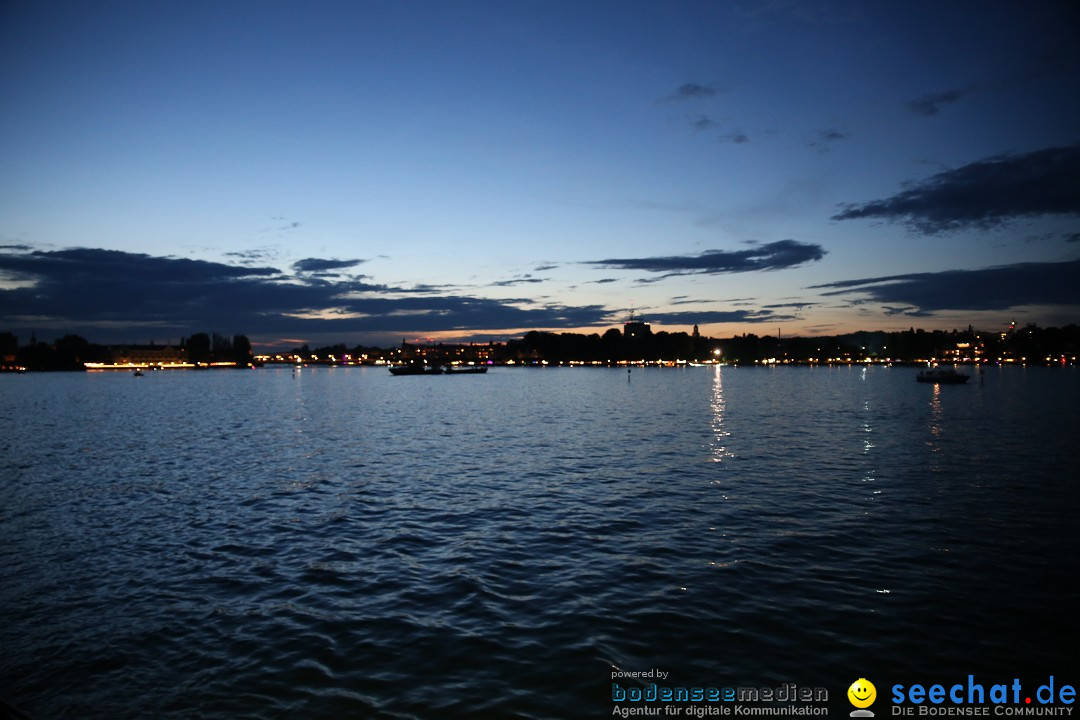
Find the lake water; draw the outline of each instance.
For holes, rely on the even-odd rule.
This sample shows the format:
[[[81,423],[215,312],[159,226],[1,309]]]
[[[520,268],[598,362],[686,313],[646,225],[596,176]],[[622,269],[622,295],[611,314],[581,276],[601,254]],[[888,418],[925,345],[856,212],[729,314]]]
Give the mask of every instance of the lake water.
[[[824,686],[837,716],[846,717],[845,688],[858,677],[873,678],[883,699],[891,682],[957,682],[972,673],[988,682],[1078,682],[1080,582],[1080,385],[1077,368],[990,368],[964,386],[917,385],[912,368],[701,368],[620,370],[495,368],[485,376],[396,378],[379,368],[230,371],[2,376],[0,384],[0,695],[38,720],[69,718],[586,718],[612,716],[612,665],[626,671],[664,670],[669,685]]]

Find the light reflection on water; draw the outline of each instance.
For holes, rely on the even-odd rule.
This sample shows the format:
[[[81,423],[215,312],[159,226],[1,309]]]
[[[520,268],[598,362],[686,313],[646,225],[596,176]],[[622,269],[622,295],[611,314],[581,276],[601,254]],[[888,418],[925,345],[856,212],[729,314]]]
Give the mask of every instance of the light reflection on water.
[[[931,397],[929,402],[930,408],[930,422],[929,429],[931,437],[929,443],[931,447],[932,451],[936,452],[940,449],[936,441],[940,439],[942,428],[943,413],[942,400],[942,386],[936,383],[932,384]]]
[[[712,450],[714,462],[721,462],[726,459],[734,457],[734,453],[728,449],[727,444],[730,433],[725,427],[724,422],[725,405],[726,401],[724,396],[723,383],[724,366],[717,365],[712,370],[712,387],[711,402],[713,439]]]
[[[1078,538],[1072,526],[1080,501],[1073,470],[1080,465],[1076,370],[991,370],[983,386],[919,386],[906,368],[716,368],[622,371],[590,369],[494,370],[485,377],[395,378],[377,369],[150,374],[146,377],[69,375],[0,377],[0,613],[0,692],[40,718],[149,717],[595,717],[608,714],[609,667],[662,667],[686,684],[796,682],[844,688],[852,678],[916,673],[923,680],[970,673],[1062,673],[1075,656]]]

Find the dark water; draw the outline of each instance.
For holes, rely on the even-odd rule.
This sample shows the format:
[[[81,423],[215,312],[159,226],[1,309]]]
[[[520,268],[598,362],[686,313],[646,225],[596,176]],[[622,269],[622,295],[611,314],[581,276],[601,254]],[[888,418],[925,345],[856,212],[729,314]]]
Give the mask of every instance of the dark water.
[[[376,368],[153,373],[138,379],[122,373],[0,376],[0,696],[38,718],[582,718],[611,716],[611,667],[665,670],[672,685],[825,685],[838,700],[855,677],[876,678],[880,694],[894,677],[940,682],[967,677],[1079,680],[1080,534],[1080,385],[1076,368],[991,369],[965,387],[918,386],[906,368],[722,368],[623,371],[600,369],[494,370],[485,376],[395,378]]]

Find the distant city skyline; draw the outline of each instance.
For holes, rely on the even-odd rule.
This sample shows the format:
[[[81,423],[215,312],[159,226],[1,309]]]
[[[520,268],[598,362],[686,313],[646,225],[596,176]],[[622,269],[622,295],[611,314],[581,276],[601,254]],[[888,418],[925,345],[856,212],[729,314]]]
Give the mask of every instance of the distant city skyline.
[[[746,333],[815,336],[863,330],[1002,328],[1010,321],[1061,326],[1080,320],[1080,9],[1065,0],[1023,6],[1005,2],[875,4],[775,0],[725,3],[253,3],[6,3],[0,14],[0,331],[48,338],[75,331],[97,342],[173,341],[196,332],[245,333],[258,348],[339,342],[387,345],[403,338],[506,339],[534,330],[597,332],[622,324],[630,308],[660,329],[723,337]]]

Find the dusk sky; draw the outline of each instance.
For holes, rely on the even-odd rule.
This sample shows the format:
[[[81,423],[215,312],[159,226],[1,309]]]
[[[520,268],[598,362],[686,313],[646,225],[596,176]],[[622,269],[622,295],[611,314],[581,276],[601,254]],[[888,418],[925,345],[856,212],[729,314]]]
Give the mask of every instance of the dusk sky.
[[[1080,321],[1080,5],[1074,2],[513,2],[9,2],[0,5],[0,330],[49,340],[71,331],[98,342],[167,342],[195,332],[247,333],[257,345],[400,342],[401,338],[505,339],[532,329],[597,332],[619,325],[631,307],[657,330],[799,335],[833,334],[860,329],[1002,328],[1009,322],[1061,325]]]

